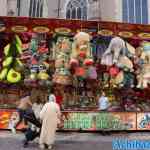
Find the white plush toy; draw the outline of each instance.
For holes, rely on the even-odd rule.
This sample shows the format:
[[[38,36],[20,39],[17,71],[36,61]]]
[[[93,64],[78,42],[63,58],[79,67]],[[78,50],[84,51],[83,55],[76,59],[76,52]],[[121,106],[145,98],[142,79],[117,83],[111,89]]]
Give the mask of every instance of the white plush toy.
[[[85,64],[89,62],[90,61],[92,61],[92,52],[90,44],[90,38],[91,38],[89,34],[84,32],[80,32],[75,35],[73,44],[71,56],[71,61],[69,62],[75,62],[75,59],[78,63],[79,60],[83,62],[83,64]]]
[[[111,41],[108,48],[107,49],[104,54],[103,54],[101,63],[105,65],[110,66],[114,64],[119,65],[117,66],[122,68],[124,67],[128,68],[132,70],[133,69],[133,65],[131,61],[128,57],[129,53],[131,54],[129,55],[134,55],[135,53],[135,48],[130,45],[129,43],[125,42],[122,38],[118,37],[114,37]]]

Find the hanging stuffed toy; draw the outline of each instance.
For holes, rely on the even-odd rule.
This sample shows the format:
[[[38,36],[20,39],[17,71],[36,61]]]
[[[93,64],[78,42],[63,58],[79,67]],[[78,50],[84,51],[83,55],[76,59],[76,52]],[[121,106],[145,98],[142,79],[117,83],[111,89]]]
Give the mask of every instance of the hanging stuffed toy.
[[[69,62],[76,62],[73,60],[75,60],[79,63],[76,63],[80,65],[78,66],[80,66],[89,62],[88,61],[91,63],[92,62],[93,64],[92,55],[92,50],[90,44],[90,35],[84,32],[80,32],[75,35],[73,44],[71,56],[71,61]]]
[[[143,46],[143,53],[142,51],[141,59],[143,59],[143,64],[141,68],[140,73],[137,77],[138,81],[138,83],[137,87],[140,88],[147,88],[148,86],[149,83],[150,85],[150,42],[143,42],[142,41],[141,46]]]
[[[75,35],[73,43],[71,56],[70,61],[70,65],[72,69],[73,67],[74,71],[75,69],[74,74],[81,79],[87,78],[87,77],[91,76],[92,72],[94,75],[92,76],[96,75],[93,73],[92,67],[93,63],[92,53],[92,49],[90,41],[91,39],[89,34],[84,32],[80,32]],[[87,71],[88,69],[88,73],[86,73]]]
[[[55,45],[54,44],[55,58],[55,72],[53,76],[53,82],[59,84],[66,85],[71,84],[71,79],[70,75],[69,64],[71,48],[71,43],[69,38],[64,36],[65,37],[61,36],[60,37],[59,36]]]
[[[114,37],[111,41],[108,48],[103,55],[101,62],[103,65],[110,66],[114,65],[114,66],[118,67],[121,71],[116,77],[115,81],[118,86],[118,83],[121,83],[121,86],[128,86],[132,87],[134,86],[133,84],[134,80],[134,76],[132,72],[134,71],[133,66],[133,62],[131,60],[131,56],[132,58],[135,54],[135,50],[134,47],[133,47],[128,43],[124,41],[124,40],[119,37]],[[118,80],[120,81],[117,81]]]
[[[133,55],[135,54],[135,50],[134,47],[133,47],[128,43],[124,41],[124,40],[119,37],[114,37],[111,41],[108,48],[104,53],[102,57],[101,63],[104,65],[111,66],[114,64],[119,65],[117,66],[122,68],[126,67],[130,69],[133,69],[133,66],[131,61],[128,57]]]

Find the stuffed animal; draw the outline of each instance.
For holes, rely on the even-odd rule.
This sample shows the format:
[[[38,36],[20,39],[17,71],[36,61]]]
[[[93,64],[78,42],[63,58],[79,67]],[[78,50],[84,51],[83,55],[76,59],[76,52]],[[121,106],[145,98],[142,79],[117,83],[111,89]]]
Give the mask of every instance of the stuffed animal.
[[[135,51],[134,47],[133,47],[128,43],[124,41],[124,40],[119,37],[114,37],[111,41],[108,48],[104,53],[102,57],[101,64],[108,66],[115,66],[120,69],[120,73],[119,71],[118,74],[115,74],[116,78],[113,78],[113,84],[119,85],[122,86],[127,86],[133,87],[134,77],[132,73],[134,71],[133,67],[133,61],[132,63],[131,58],[135,55]]]
[[[80,32],[75,35],[72,49],[71,58],[71,65],[73,62],[77,62],[78,63],[80,67],[89,63],[93,63],[92,56],[92,49],[90,45],[90,35],[88,33],[82,32]]]
[[[141,44],[140,48],[141,52],[141,56],[140,54],[139,59],[140,60],[139,63],[141,62],[141,65],[140,63],[139,68],[137,76],[138,83],[137,88],[147,88],[149,83],[150,83],[150,42],[143,41]]]
[[[128,58],[135,54],[135,50],[134,47],[133,47],[128,43],[124,41],[124,40],[119,37],[114,37],[111,41],[108,48],[107,49],[104,53],[102,57],[101,63],[104,65],[111,66],[115,64],[120,68],[130,68],[128,69],[133,70],[133,66],[132,61]]]
[[[137,76],[138,82],[138,83],[137,87],[140,88],[147,88],[148,86],[149,83],[150,85],[150,57],[146,56],[145,55],[144,63],[141,69],[141,71],[139,75]]]

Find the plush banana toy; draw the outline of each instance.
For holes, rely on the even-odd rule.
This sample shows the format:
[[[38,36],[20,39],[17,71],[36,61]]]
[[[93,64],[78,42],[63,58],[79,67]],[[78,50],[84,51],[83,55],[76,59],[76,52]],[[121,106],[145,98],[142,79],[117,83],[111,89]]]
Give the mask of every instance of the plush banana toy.
[[[0,80],[2,81],[7,80],[7,82],[12,83],[18,83],[21,79],[21,73],[20,73],[22,70],[24,66],[21,61],[17,57],[22,54],[22,43],[18,35],[15,35],[15,37],[13,41],[12,42],[12,43],[7,44],[4,48],[4,53],[5,57],[3,62],[2,63],[2,67],[3,67],[1,71],[0,72]]]

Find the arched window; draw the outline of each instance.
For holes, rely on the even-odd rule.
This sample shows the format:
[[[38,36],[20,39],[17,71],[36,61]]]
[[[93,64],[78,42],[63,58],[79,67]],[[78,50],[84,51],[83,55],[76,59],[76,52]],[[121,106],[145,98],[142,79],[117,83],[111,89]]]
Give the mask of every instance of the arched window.
[[[87,4],[86,0],[70,0],[68,4],[67,3],[66,12],[66,18],[69,19],[79,19],[86,20],[87,18]]]
[[[81,8],[77,8],[77,18],[80,19],[81,19]]]
[[[30,0],[29,16],[31,17],[42,17],[43,11],[43,0]]]
[[[133,23],[147,24],[148,22],[148,1],[146,0],[121,0],[123,1],[122,5],[123,11],[123,21]]]

